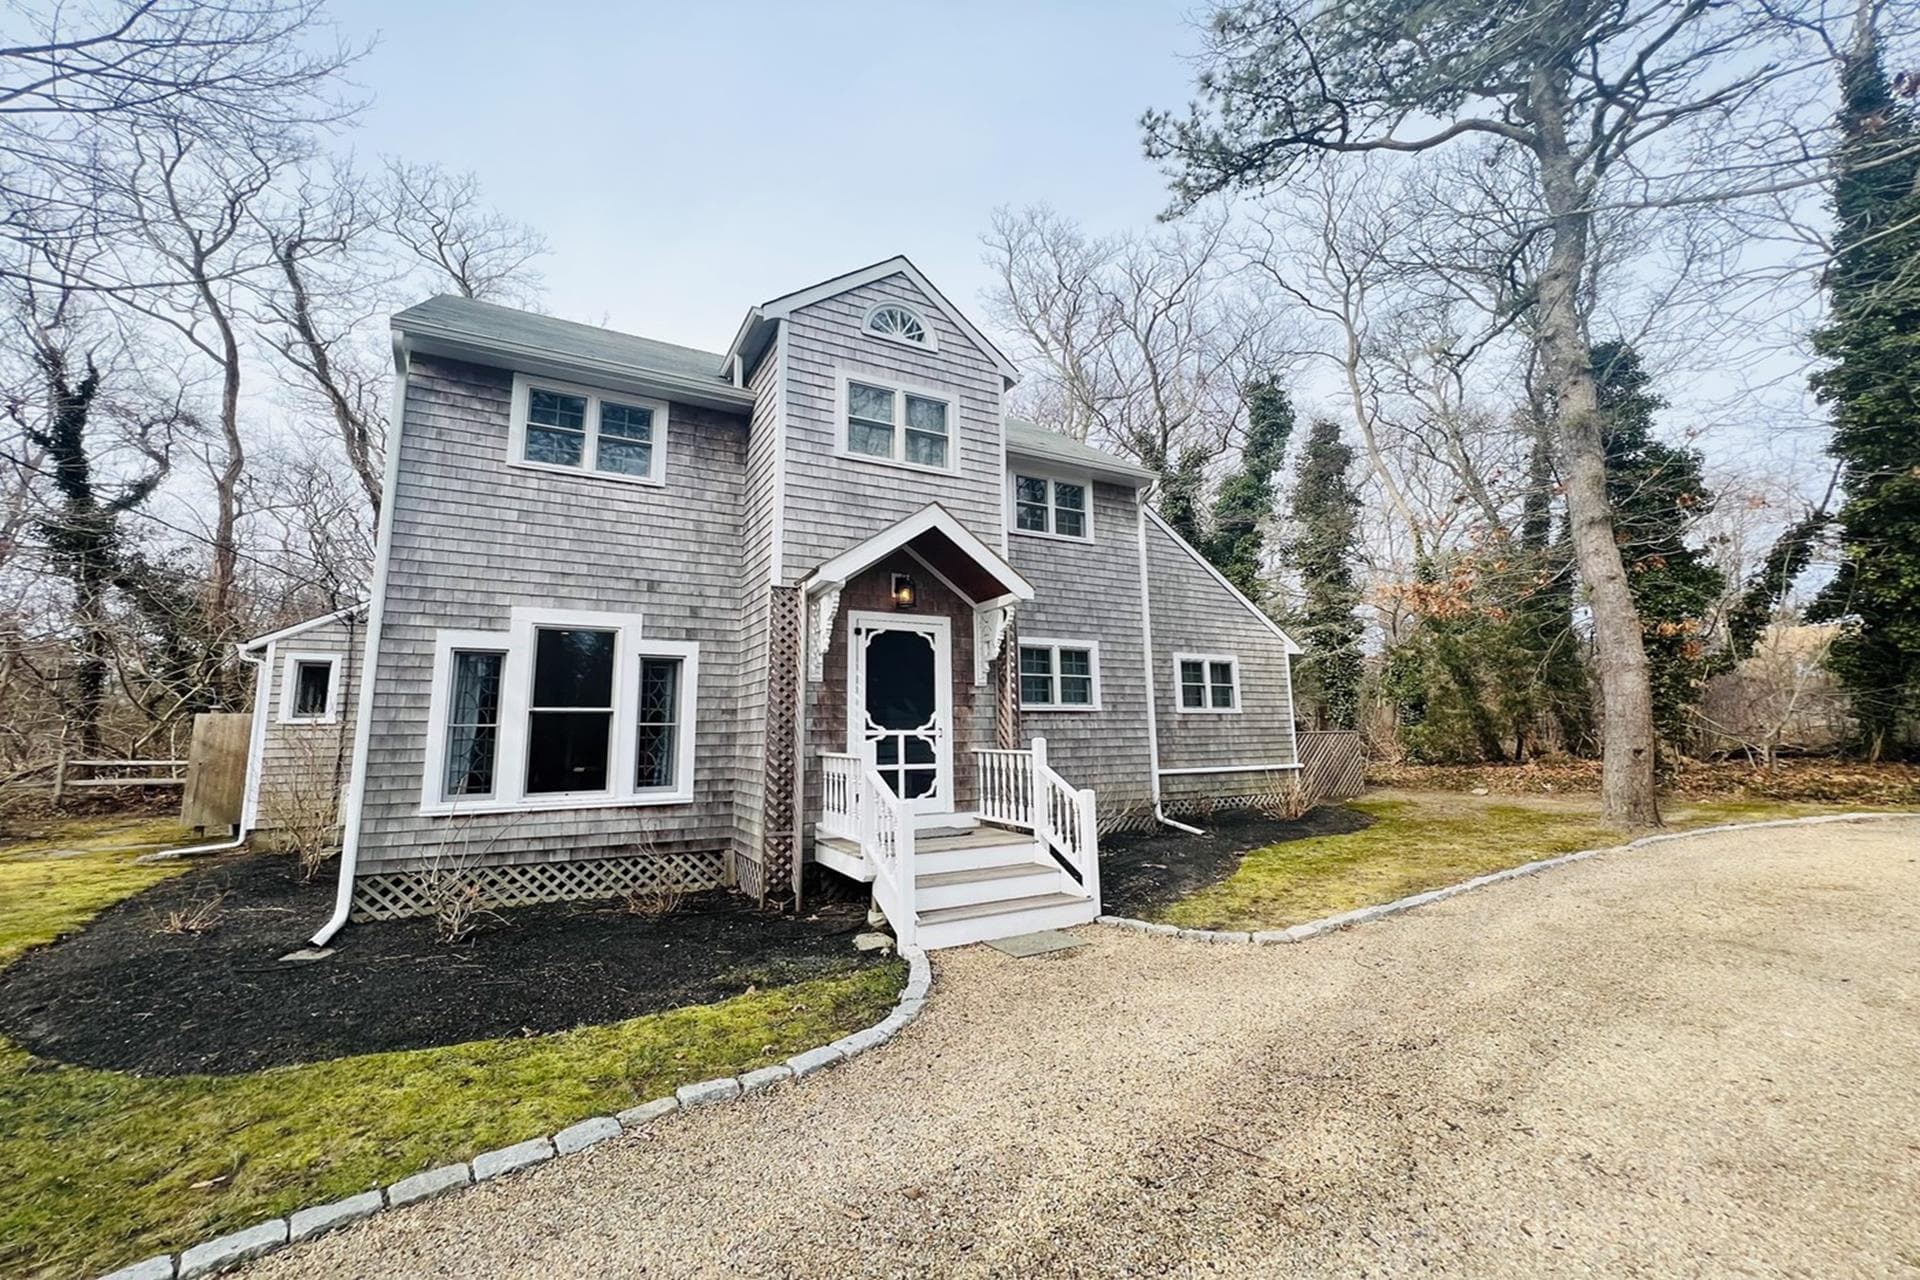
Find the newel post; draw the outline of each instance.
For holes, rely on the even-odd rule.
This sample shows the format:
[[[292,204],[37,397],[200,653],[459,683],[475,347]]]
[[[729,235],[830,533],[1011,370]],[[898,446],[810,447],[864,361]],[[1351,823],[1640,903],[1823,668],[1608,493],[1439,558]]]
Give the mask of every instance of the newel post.
[[[1052,831],[1050,793],[1045,780],[1047,768],[1047,746],[1045,738],[1037,736],[1030,741],[1031,770],[1030,775],[1032,818],[1034,832],[1043,853],[1050,848]]]

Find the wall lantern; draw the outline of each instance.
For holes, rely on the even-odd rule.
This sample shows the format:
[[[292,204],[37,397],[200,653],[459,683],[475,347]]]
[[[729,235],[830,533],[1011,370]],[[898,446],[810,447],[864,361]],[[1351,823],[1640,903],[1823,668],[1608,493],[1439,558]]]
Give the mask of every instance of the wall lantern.
[[[894,608],[904,610],[914,607],[916,600],[916,585],[912,576],[896,573],[891,576],[891,595]]]

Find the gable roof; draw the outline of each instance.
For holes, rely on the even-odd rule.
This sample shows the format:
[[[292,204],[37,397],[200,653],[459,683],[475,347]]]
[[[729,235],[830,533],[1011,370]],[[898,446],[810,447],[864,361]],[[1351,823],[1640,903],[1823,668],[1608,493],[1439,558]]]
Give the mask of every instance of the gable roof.
[[[1091,472],[1102,479],[1137,487],[1156,480],[1156,473],[1133,462],[1027,420],[1009,416],[1006,420],[1006,447],[1008,453],[1039,461]]]
[[[1009,386],[1018,381],[1018,371],[1011,361],[903,255],[895,256],[794,291],[750,309],[719,367],[728,367],[737,355],[750,367],[764,348],[772,324],[807,306],[895,275],[905,275],[994,365]]]
[[[722,355],[464,297],[440,294],[394,315],[392,325],[411,349],[458,358],[481,359],[513,356],[516,369],[553,376],[568,375],[607,378],[665,392],[688,402],[735,409],[752,403],[752,394],[731,382]]]
[[[1241,604],[1268,630],[1281,640],[1289,656],[1305,654],[1305,650],[1282,629],[1275,621],[1220,572],[1214,565],[1185,539],[1154,509],[1143,505],[1143,509],[1148,520],[1166,535],[1183,551]]]
[[[802,585],[807,596],[826,588],[835,588],[894,551],[906,549],[945,577],[975,605],[1009,596],[1022,601],[1034,599],[1034,586],[986,543],[965,528],[945,507],[934,501],[819,565]]]
[[[302,621],[240,643],[237,647],[241,653],[249,653],[263,648],[272,643],[311,631],[329,623],[353,616],[364,617],[369,603],[363,600],[334,611]]]

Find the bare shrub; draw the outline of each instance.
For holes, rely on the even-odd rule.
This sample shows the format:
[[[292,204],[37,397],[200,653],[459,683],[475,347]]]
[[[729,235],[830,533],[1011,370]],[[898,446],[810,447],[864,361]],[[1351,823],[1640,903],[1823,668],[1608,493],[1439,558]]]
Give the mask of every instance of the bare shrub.
[[[161,932],[172,935],[198,935],[210,931],[218,924],[222,914],[222,904],[227,894],[225,890],[210,898],[198,901],[188,907],[173,910],[168,913],[161,927]]]
[[[259,831],[264,847],[294,855],[302,883],[311,882],[340,848],[340,829],[338,771],[339,727],[333,726],[333,733],[305,731],[292,734],[288,740],[289,759],[276,766],[276,778],[262,789]]]
[[[501,921],[500,915],[488,908],[477,870],[488,851],[513,827],[511,820],[497,829],[479,848],[475,848],[466,823],[456,814],[448,818],[420,881],[437,941],[453,944],[466,940],[486,920]]]
[[[623,897],[623,906],[627,914],[648,920],[658,920],[674,914],[685,905],[686,889],[676,886],[629,890]]]
[[[1257,810],[1263,816],[1271,819],[1292,821],[1302,817],[1313,805],[1297,770],[1273,775],[1271,785],[1260,792],[1256,801]]]

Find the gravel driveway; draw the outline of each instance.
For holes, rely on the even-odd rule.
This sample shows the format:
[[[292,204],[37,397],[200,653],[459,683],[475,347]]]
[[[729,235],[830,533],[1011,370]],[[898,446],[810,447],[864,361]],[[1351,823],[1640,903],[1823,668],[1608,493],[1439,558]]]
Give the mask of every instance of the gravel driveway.
[[[822,1275],[1920,1275],[1920,820],[1718,834],[1605,856],[1298,947],[1217,947],[1087,928],[1088,947],[1024,962],[978,948],[939,954],[929,1013],[886,1049],[766,1097],[673,1118],[645,1133],[489,1186],[390,1215],[265,1260],[255,1277]]]

